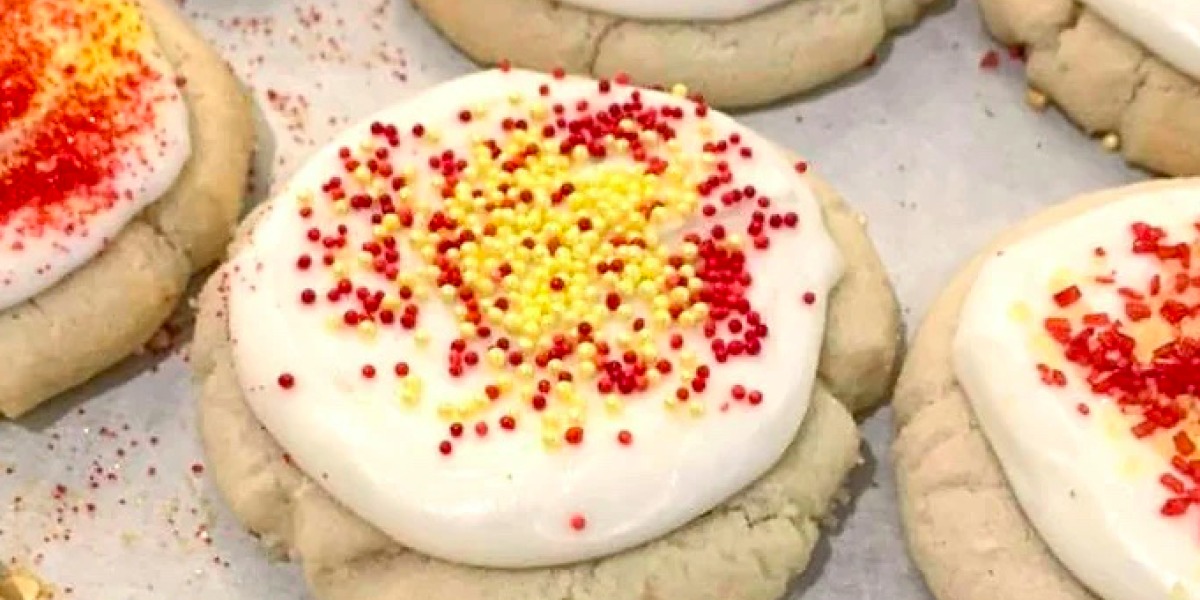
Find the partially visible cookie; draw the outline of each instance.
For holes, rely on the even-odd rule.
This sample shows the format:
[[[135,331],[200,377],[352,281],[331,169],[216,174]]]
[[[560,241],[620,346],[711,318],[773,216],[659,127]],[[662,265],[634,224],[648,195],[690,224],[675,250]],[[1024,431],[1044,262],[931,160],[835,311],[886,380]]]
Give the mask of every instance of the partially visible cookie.
[[[495,70],[444,83],[353,128],[318,153],[281,195],[248,219],[230,257],[203,291],[192,355],[198,383],[201,429],[211,473],[239,519],[273,548],[298,557],[317,596],[337,600],[394,598],[639,600],[650,597],[776,600],[806,564],[845,475],[857,464],[859,439],[850,413],[886,398],[900,346],[896,302],[862,223],[836,193],[755,134],[699,103],[618,83]]]
[[[984,16],[992,35],[1005,44],[1025,46],[1028,54],[1028,75],[1031,86],[1058,106],[1088,134],[1105,138],[1106,147],[1119,150],[1130,163],[1170,176],[1200,175],[1200,75],[1191,69],[1197,60],[1173,61],[1150,49],[1177,34],[1168,30],[1177,27],[1179,31],[1198,30],[1200,21],[1188,26],[1187,19],[1197,20],[1194,15],[1172,15],[1176,3],[1156,5],[1129,0],[1103,0],[1097,5],[1110,12],[1098,11],[1089,5],[1098,0],[979,0]],[[1152,34],[1162,26],[1146,25],[1146,11],[1165,22],[1178,18],[1178,25],[1167,26],[1168,31]],[[1125,15],[1121,21],[1106,19],[1104,14]],[[1138,31],[1154,37],[1129,34]]]
[[[605,2],[561,2],[550,0],[413,0],[444,34],[474,60],[491,66],[507,59],[516,65],[548,71],[561,66],[569,72],[604,77],[627,72],[636,84],[649,85],[670,81],[683,83],[716,107],[737,108],[761,105],[824,85],[867,65],[889,31],[912,25],[934,0],[797,0],[741,2],[734,0],[714,0],[706,3],[648,2],[630,12],[630,2],[616,3],[605,12]],[[638,18],[641,10],[650,10],[653,18]]]
[[[1200,554],[1190,502],[1174,500],[1197,485],[1187,461],[1194,460],[1192,416],[1179,420],[1146,413],[1146,401],[1194,416],[1194,399],[1180,395],[1170,371],[1193,318],[1173,311],[1197,302],[1189,283],[1175,275],[1191,270],[1191,261],[1178,250],[1196,251],[1195,231],[1200,224],[1200,179],[1183,179],[1142,184],[1084,195],[1035,215],[1005,233],[966,265],[938,298],[917,333],[898,382],[894,402],[898,430],[893,448],[902,513],[911,554],[935,597],[944,600],[1138,600],[1144,598],[1195,598],[1200,585],[1192,568]],[[1017,275],[998,266],[1004,260],[1032,266]]]
[[[157,145],[135,155],[147,160],[147,175],[107,174],[89,189],[79,174],[109,168],[97,162],[46,174],[45,188],[98,198],[109,176],[129,189],[114,208],[131,198],[140,201],[150,188],[165,190],[137,215],[110,216],[69,215],[73,222],[45,226],[45,236],[15,221],[20,216],[5,216],[4,243],[31,247],[54,238],[73,258],[59,266],[59,275],[26,269],[28,261],[6,244],[7,262],[0,266],[1,289],[11,304],[0,312],[0,362],[6,365],[5,377],[0,377],[0,416],[17,417],[46,400],[85,381],[139,349],[152,336],[176,306],[192,273],[212,263],[222,251],[240,212],[253,142],[253,128],[248,100],[224,61],[194,32],[175,8],[162,1],[89,0],[81,5],[54,0],[21,0],[2,16],[10,31],[20,31],[48,13],[89,9],[93,16],[75,21],[99,38],[108,34],[104,28],[121,28],[123,40],[139,40],[128,32],[152,28],[153,39],[144,47],[161,49],[144,63],[128,64],[99,54],[73,67],[83,82],[92,69],[114,68],[128,98],[147,90],[181,96],[186,111],[179,122],[172,121],[174,108],[157,108],[156,136],[173,154],[158,155]],[[17,132],[17,153],[6,156],[10,167],[35,150],[40,127],[66,139],[73,135],[84,140],[96,133],[75,128],[66,109],[37,105],[55,92],[49,88],[33,102],[42,109],[41,121],[31,117],[28,128]],[[125,108],[128,120],[156,118],[143,114],[153,102],[179,102],[162,95]],[[164,181],[162,162],[177,160],[177,147],[186,148],[181,165]],[[28,52],[32,42],[17,35],[12,45],[0,45],[4,52]],[[78,246],[102,235],[107,236],[97,254]],[[169,60],[170,76],[159,72],[154,61]],[[191,143],[178,146],[175,128],[181,128]],[[108,129],[106,135],[119,140],[124,132]],[[33,71],[41,65],[31,59],[24,63]],[[0,194],[25,194],[11,186]],[[5,280],[4,267],[16,265]],[[89,22],[87,18],[106,19],[103,24]],[[50,71],[30,75],[52,78]],[[31,146],[25,149],[23,135],[29,136]],[[47,277],[46,282],[30,282],[34,277]],[[80,149],[63,147],[64,154]]]

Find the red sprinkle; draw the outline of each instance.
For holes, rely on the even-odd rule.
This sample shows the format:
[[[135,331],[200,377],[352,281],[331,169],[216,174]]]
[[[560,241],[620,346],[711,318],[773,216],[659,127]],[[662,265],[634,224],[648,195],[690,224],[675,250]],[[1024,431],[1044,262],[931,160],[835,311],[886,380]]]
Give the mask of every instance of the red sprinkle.
[[[994,50],[988,50],[982,57],[979,64],[981,69],[990,70],[997,68],[1000,63],[1000,56],[998,52]]]
[[[587,525],[587,521],[585,516],[581,514],[575,514],[570,517],[569,524],[572,529],[576,531],[581,531],[585,529]]]

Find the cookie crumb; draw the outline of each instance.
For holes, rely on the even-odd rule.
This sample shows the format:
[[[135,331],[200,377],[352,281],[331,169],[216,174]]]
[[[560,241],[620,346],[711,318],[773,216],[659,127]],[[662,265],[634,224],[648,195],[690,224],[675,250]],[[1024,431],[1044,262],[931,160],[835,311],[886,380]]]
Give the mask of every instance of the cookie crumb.
[[[51,600],[55,597],[53,588],[42,581],[30,570],[20,567],[16,567],[0,573],[0,600]]]

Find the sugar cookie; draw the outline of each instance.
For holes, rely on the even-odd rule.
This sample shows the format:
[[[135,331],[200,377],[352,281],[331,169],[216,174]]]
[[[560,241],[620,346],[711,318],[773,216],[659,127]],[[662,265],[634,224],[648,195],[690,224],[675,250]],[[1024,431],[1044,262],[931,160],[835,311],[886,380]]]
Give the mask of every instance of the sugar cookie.
[[[687,598],[777,598],[808,561],[822,517],[858,456],[858,436],[847,408],[864,409],[887,396],[899,343],[896,302],[860,220],[825,186],[759,136],[694,100],[613,82],[496,69],[441,84],[347,131],[313,158],[274,200],[248,221],[227,262],[203,292],[193,357],[200,386],[201,429],[212,473],[238,517],[269,544],[298,554],[319,598],[642,598],[646,593]]]
[[[895,392],[898,432],[894,447],[902,509],[912,553],[935,596],[943,600],[1200,598],[1200,584],[1195,567],[1200,557],[1192,492],[1200,482],[1195,462],[1194,338],[1190,337],[1197,291],[1191,275],[1200,225],[1200,180],[1183,179],[1142,184],[1087,195],[1046,211],[1017,226],[969,264],[940,297],[918,333]]]
[[[180,298],[191,274],[215,260],[228,242],[240,210],[253,142],[249,105],[227,67],[172,8],[158,0],[135,4],[127,0],[14,0],[0,15],[0,26],[7,34],[0,42],[0,69],[4,69],[5,98],[0,102],[0,362],[7,367],[0,381],[0,416],[17,417],[42,402],[85,381],[138,349],[160,327]]]
[[[889,32],[913,24],[932,0],[724,0],[648,2],[621,0],[414,0],[415,4],[452,41],[475,60],[489,65],[510,59],[515,65],[544,70],[562,67],[570,72],[605,77],[619,72],[629,74],[636,83],[650,85],[668,81],[684,83],[716,107],[737,108],[760,105],[821,86],[867,65]]]

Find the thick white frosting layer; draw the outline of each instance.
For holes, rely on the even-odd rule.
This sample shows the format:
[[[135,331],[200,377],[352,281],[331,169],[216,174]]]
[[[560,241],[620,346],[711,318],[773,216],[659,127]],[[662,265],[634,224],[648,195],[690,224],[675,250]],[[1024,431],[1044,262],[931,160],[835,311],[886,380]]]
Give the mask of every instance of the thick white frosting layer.
[[[122,165],[108,181],[95,185],[107,197],[117,198],[108,206],[102,207],[89,196],[93,191],[85,188],[71,193],[62,205],[68,214],[79,208],[91,214],[70,217],[71,227],[65,227],[60,223],[34,231],[29,224],[37,219],[38,209],[31,207],[20,209],[7,223],[0,223],[0,311],[18,304],[46,290],[94,258],[139,212],[162,196],[175,181],[190,155],[191,149],[187,106],[177,86],[174,69],[162,53],[149,27],[145,27],[136,48],[143,63],[161,76],[142,82],[140,94],[149,100],[147,106],[153,113],[153,124],[120,141],[121,153],[115,158]],[[52,107],[44,106],[11,125],[9,131],[0,131],[0,176],[6,163],[24,150],[23,143],[40,125],[37,119]],[[59,49],[60,69],[75,56],[97,53],[95,48],[65,43]],[[55,96],[63,91],[54,83],[46,83],[34,103],[51,104],[67,100]],[[45,77],[62,77],[48,72]],[[54,168],[47,166],[50,175]]]
[[[648,2],[640,0],[564,0],[565,3],[607,14],[642,20],[703,21],[715,21],[739,19],[790,0],[660,0]]]
[[[1175,241],[1192,241],[1200,214],[1200,184],[1145,191],[1090,211],[1013,244],[989,258],[965,301],[952,352],[956,373],[1024,511],[1055,554],[1070,571],[1104,600],[1200,599],[1200,519],[1194,510],[1177,517],[1163,517],[1158,510],[1170,496],[1157,479],[1172,470],[1161,439],[1139,440],[1129,432],[1132,424],[1111,402],[1096,395],[1075,375],[1043,328],[1044,318],[1057,312],[1053,295],[1071,284],[1078,285],[1089,310],[1122,316],[1124,302],[1113,286],[1097,285],[1097,247],[1105,248],[1104,270],[1113,269],[1119,281],[1147,282],[1158,270],[1156,260],[1130,252],[1130,225],[1139,220],[1165,229]],[[1067,375],[1067,387],[1057,388],[1042,384],[1036,365],[1041,362]],[[1078,408],[1082,403],[1090,408],[1087,417]]]
[[[1195,78],[1200,78],[1200,4],[1192,0],[1082,0],[1083,4],[1090,7],[1119,29],[1142,44],[1181,71]]]
[[[331,332],[323,319],[295,301],[295,290],[308,285],[324,290],[329,278],[293,268],[305,228],[330,217],[329,208],[317,201],[311,221],[299,217],[292,200],[317,188],[333,171],[339,146],[353,147],[366,136],[367,124],[350,129],[316,155],[298,174],[258,225],[249,246],[234,259],[229,286],[229,313],[236,369],[252,410],[298,465],[342,503],[404,545],[446,560],[493,567],[530,567],[565,563],[608,555],[663,536],[723,502],[770,469],[792,441],[809,406],[824,328],[826,298],[842,272],[839,252],[827,233],[813,192],[768,142],[722,115],[711,113],[708,120],[717,132],[739,132],[756,157],[735,166],[740,179],[775,200],[775,206],[798,213],[801,227],[774,236],[771,252],[751,254],[750,262],[755,281],[749,297],[772,330],[757,358],[740,357],[713,369],[706,398],[709,411],[701,418],[664,410],[662,400],[676,388],[677,373],[627,402],[619,415],[606,414],[599,394],[590,386],[580,392],[587,403],[587,443],[546,452],[534,428],[492,432],[485,443],[457,445],[450,458],[435,451],[447,430],[436,414],[437,399],[453,398],[486,380],[470,373],[456,380],[446,375],[444,353],[420,350],[412,335],[381,334],[366,345],[352,332]],[[513,91],[533,96],[549,76],[489,71],[441,84],[370,119],[407,131],[415,121],[440,131],[441,145],[462,150],[468,140],[454,118],[464,103],[499,110]],[[458,333],[452,312],[438,300],[421,303],[422,326],[430,335],[429,348],[443,349]],[[397,401],[390,365],[402,357],[423,380],[425,401],[410,407]],[[717,408],[735,383],[750,383],[763,393],[762,405]],[[579,78],[554,83],[555,101],[594,98],[597,83]],[[691,103],[665,94],[642,92],[652,104],[694,110]],[[423,153],[406,139],[394,153],[419,164]],[[698,148],[699,133],[686,128],[678,132],[683,148]],[[284,391],[275,381],[282,372],[295,373],[296,387]],[[586,515],[587,527],[579,532],[566,524],[572,515]],[[366,381],[359,371],[367,363],[379,366],[381,375]],[[625,447],[614,440],[622,428],[634,434],[634,444]],[[743,225],[750,209],[734,211],[724,222]],[[699,331],[687,334],[688,343],[708,353]],[[361,239],[370,231],[350,226],[350,239]],[[400,259],[410,265],[419,259],[410,252]],[[813,294],[812,306],[800,300],[807,291]]]

